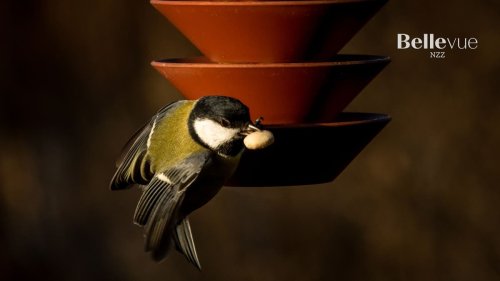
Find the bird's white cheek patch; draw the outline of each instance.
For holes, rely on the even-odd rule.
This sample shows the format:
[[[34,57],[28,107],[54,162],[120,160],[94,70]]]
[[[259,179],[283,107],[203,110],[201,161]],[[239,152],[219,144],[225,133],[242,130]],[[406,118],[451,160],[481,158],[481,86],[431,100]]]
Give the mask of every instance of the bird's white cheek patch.
[[[196,133],[202,141],[210,147],[210,148],[215,149],[221,145],[233,139],[240,130],[232,128],[227,128],[222,126],[218,123],[214,121],[207,119],[199,119],[194,121],[194,128]]]

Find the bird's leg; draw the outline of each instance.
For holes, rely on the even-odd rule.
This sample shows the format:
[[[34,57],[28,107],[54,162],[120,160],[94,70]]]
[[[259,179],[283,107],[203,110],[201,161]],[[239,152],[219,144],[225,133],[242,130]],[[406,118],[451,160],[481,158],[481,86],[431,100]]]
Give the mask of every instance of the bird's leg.
[[[255,125],[256,127],[260,129],[262,129],[262,124],[261,124],[264,119],[261,115],[257,120],[256,118]]]

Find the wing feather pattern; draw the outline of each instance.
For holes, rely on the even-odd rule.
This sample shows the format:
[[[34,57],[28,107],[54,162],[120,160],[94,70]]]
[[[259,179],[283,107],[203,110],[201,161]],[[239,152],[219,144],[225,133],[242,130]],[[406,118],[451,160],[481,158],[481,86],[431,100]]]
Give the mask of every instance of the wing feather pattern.
[[[145,251],[152,251],[152,255],[155,260],[160,260],[164,258],[170,249],[172,240],[177,243],[176,236],[176,231],[183,223],[182,218],[178,218],[178,211],[184,198],[185,192],[196,180],[211,155],[209,151],[195,154],[178,164],[174,168],[159,174],[155,175],[143,193],[138,203],[134,217],[134,222],[145,227]],[[177,247],[195,266],[199,267],[199,263],[194,248],[194,242],[188,225],[187,233],[183,235],[184,239],[188,235],[188,243],[177,244]],[[191,247],[191,250],[185,247]]]
[[[166,117],[176,108],[188,101],[178,101],[167,105],[161,109],[153,116],[151,120],[135,133],[133,137],[128,141],[124,148],[121,156],[117,165],[117,169],[111,181],[110,186],[111,190],[118,190],[127,188],[134,184],[140,184],[144,185],[149,183],[154,174],[150,169],[149,161],[147,157],[148,139],[156,123],[159,122]]]

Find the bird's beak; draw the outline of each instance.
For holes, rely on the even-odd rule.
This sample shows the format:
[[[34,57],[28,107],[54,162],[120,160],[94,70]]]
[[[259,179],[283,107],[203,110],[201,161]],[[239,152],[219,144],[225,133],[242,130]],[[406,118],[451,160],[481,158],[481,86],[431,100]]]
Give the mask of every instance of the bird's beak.
[[[251,123],[248,123],[242,130],[240,133],[241,135],[246,136],[252,133],[257,131],[261,131],[261,129],[260,129],[256,126]]]

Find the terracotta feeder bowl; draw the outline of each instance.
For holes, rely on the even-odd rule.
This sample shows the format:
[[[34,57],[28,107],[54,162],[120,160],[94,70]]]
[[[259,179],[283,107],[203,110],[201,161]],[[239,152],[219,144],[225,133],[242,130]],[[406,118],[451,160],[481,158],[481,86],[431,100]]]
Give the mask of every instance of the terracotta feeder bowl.
[[[331,122],[352,100],[390,61],[389,57],[360,55],[337,55],[328,61],[322,62],[291,63],[251,64],[222,64],[211,62],[203,57],[187,59],[171,59],[152,62],[152,66],[162,74],[188,99],[197,99],[203,96],[212,95],[221,95],[234,97],[240,100],[250,108],[253,120],[263,115],[266,124],[288,124],[310,122]]]
[[[263,150],[248,150],[244,152],[236,172],[226,185],[231,186],[252,186],[257,187],[274,186],[306,185],[332,182],[372,139],[380,132],[391,119],[388,115],[367,113],[341,113],[336,122],[330,123],[271,126],[266,126],[265,130],[269,130],[275,135],[275,143]]]
[[[231,1],[224,2],[204,1],[170,1],[152,0],[151,4],[159,11],[187,37],[210,60],[218,62],[258,62],[262,63],[279,62],[292,62],[325,59],[332,57],[358,32],[388,0],[338,0],[316,1],[253,1],[249,2]]]

